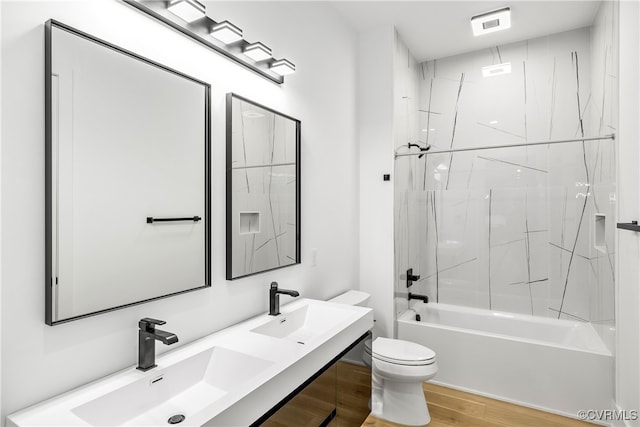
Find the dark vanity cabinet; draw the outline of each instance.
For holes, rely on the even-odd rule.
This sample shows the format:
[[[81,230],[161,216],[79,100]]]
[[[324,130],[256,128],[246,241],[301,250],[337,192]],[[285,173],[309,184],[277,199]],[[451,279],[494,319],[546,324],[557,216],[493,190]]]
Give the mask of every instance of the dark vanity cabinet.
[[[370,413],[369,403],[371,395],[371,371],[368,367],[350,362],[354,357],[353,353],[348,353],[369,337],[368,332],[357,340],[290,394],[277,405],[255,422],[252,427],[260,426],[273,427],[320,427],[324,426],[343,427],[360,427]]]

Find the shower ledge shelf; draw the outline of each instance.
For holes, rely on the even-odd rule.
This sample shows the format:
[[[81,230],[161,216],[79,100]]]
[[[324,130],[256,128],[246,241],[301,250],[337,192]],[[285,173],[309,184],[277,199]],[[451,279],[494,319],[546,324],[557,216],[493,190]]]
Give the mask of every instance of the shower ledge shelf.
[[[300,385],[373,327],[373,315],[371,309],[302,298],[283,306],[280,316],[260,315],[158,356],[156,368],[146,372],[137,371],[134,366],[8,416],[7,426],[167,425],[167,421],[172,415],[181,414],[187,416],[180,426],[249,425],[258,419]]]

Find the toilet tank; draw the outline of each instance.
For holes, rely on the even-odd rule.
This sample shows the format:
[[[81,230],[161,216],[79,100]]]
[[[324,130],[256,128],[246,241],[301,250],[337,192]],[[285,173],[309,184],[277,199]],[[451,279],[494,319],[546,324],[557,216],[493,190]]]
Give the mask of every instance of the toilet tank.
[[[368,307],[368,303],[370,299],[370,294],[360,291],[353,290],[349,290],[327,301],[330,302],[344,304],[348,305],[357,306]]]

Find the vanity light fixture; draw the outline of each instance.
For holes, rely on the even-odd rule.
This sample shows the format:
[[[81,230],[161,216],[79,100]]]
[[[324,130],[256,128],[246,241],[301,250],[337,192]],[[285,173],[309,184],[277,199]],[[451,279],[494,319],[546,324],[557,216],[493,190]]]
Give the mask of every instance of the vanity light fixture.
[[[511,27],[511,21],[510,8],[508,7],[503,8],[473,16],[471,19],[471,24],[474,36],[477,36],[507,29]]]
[[[503,63],[489,66],[482,67],[482,71],[483,77],[491,77],[504,74],[511,74],[511,63]]]
[[[243,36],[243,32],[240,28],[225,20],[219,23],[215,24],[211,27],[210,35],[215,38],[228,45],[242,40]]]
[[[272,62],[270,68],[271,70],[282,76],[294,73],[295,71],[295,65],[287,59],[282,59]]]
[[[274,60],[271,49],[261,42],[251,43],[243,39],[243,30],[228,21],[216,21],[206,15],[205,5],[197,0],[121,0],[125,3],[135,8],[176,31],[193,40],[231,61],[279,85],[284,83],[284,74],[290,74],[295,70],[295,66],[290,61]]]
[[[190,23],[206,16],[205,10],[205,6],[197,0],[174,0],[169,2],[167,9],[168,10],[175,15],[176,15],[185,21]]]
[[[264,61],[272,57],[272,52],[270,48],[260,42],[255,42],[248,45],[244,47],[243,52],[244,54],[252,59],[257,62]]]

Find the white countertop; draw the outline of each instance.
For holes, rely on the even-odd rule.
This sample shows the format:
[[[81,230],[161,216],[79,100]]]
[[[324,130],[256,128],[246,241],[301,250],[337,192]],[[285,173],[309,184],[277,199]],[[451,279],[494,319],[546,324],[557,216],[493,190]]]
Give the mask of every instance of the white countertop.
[[[159,414],[155,409],[155,418],[143,410],[138,416],[125,420],[119,425],[158,425],[152,420],[161,419],[164,426],[171,412],[179,411],[188,417],[179,426],[216,425],[215,417],[225,411],[224,422],[242,425],[258,418],[312,375],[373,326],[372,309],[301,298],[281,308],[282,314],[276,317],[263,314],[220,331],[157,357],[157,367],[143,373],[133,366],[96,381],[10,415],[7,419],[7,426],[81,426],[92,425],[78,415],[83,406],[144,379],[146,384],[162,376],[180,363],[195,356],[208,357],[211,351],[221,347],[227,354],[234,355],[236,351],[251,360],[260,360],[256,373],[226,392],[217,394],[206,384],[198,383],[183,393],[183,398],[172,396],[171,402],[180,402],[176,408],[161,408],[168,413]],[[338,310],[345,320],[334,324],[328,319],[328,326],[319,333],[308,336],[303,343],[256,333],[251,330],[277,318],[286,319],[287,315],[307,305],[330,310]],[[236,362],[230,361],[229,371],[230,379],[242,376],[241,368],[244,363],[241,356]],[[270,399],[251,402],[252,393],[266,390],[273,383],[269,392]],[[244,406],[241,411],[229,410],[241,400]],[[107,421],[112,424],[97,423],[93,425],[112,425],[113,421]]]

